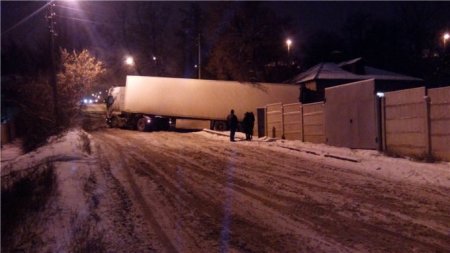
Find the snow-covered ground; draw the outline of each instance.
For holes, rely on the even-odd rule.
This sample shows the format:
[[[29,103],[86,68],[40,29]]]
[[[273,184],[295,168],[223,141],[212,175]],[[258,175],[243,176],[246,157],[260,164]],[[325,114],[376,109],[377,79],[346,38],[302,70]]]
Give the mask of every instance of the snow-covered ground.
[[[37,165],[49,162],[55,164],[57,179],[57,192],[44,214],[39,235],[43,243],[29,247],[39,252],[70,252],[76,249],[93,249],[110,252],[376,252],[443,252],[450,249],[450,198],[450,166],[448,162],[424,163],[405,158],[387,157],[377,151],[355,150],[302,142],[264,138],[244,141],[244,134],[237,133],[238,142],[230,143],[227,132],[204,131],[189,133],[162,132],[148,133],[106,129],[90,133],[76,128],[59,137],[51,138],[46,146],[24,155],[13,145],[5,145],[1,151],[2,158],[1,171],[2,179],[14,171],[24,171]]]
[[[450,179],[449,174],[450,166],[450,162],[424,163],[426,162],[416,161],[409,157],[399,158],[395,158],[387,156],[381,152],[374,150],[351,149],[347,148],[330,146],[323,144],[319,144],[296,141],[275,139],[264,137],[251,142],[242,142],[245,144],[292,154],[307,158],[311,158],[336,167],[344,167],[373,174],[377,176],[385,177],[391,180],[408,181],[416,183],[439,185],[446,187],[450,187]],[[228,139],[228,133],[222,133],[206,129],[198,134],[212,138],[216,138],[220,140],[224,140]],[[245,140],[245,135],[241,133],[236,134],[240,140]],[[210,137],[211,134],[216,135],[216,137]]]

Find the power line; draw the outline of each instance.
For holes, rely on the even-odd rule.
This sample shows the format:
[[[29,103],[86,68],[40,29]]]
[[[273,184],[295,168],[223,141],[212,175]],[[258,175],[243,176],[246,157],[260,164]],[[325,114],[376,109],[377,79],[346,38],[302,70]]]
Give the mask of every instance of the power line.
[[[29,15],[24,18],[17,23],[15,24],[5,31],[1,33],[3,35],[13,30],[30,19],[31,18],[38,14],[48,6],[52,3],[50,1],[43,6]]]
[[[99,22],[87,19],[77,18],[65,16],[59,15],[57,15],[57,17],[65,19],[73,20],[83,22],[91,23],[95,24],[110,25],[108,24],[103,22]]]

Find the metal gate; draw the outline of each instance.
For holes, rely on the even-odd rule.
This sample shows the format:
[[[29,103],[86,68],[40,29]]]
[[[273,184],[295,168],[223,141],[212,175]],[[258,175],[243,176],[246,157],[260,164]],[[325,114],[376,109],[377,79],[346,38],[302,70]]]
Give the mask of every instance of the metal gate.
[[[258,133],[258,137],[260,138],[265,136],[266,135],[265,128],[265,108],[257,108],[257,119]]]
[[[325,91],[325,129],[326,141],[329,145],[353,148],[370,149],[378,149],[380,138],[378,104],[375,92],[375,81],[372,79],[324,89]]]

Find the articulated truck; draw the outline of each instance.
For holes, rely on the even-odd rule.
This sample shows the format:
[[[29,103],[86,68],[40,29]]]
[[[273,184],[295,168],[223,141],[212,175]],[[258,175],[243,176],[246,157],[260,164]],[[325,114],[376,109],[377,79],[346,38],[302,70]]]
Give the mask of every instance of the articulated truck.
[[[144,76],[127,76],[125,87],[114,87],[110,89],[106,100],[107,108],[107,122],[110,127],[132,128],[140,131],[151,130],[166,130],[175,128],[196,129],[210,128],[216,130],[227,130],[227,123],[226,118],[232,108],[237,116],[241,121],[245,112],[252,112],[257,116],[257,109],[272,103],[291,103],[298,102],[299,89],[297,85],[262,83],[245,83],[234,81],[226,81],[195,79],[154,77]]]

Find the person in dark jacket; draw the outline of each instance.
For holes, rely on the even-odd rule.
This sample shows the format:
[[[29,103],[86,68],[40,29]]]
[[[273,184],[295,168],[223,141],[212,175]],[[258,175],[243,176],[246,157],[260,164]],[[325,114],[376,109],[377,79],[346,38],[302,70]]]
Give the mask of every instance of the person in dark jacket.
[[[235,133],[237,129],[238,124],[238,120],[235,114],[233,108],[227,118],[228,125],[230,130],[230,141],[234,142],[235,134]]]
[[[253,112],[249,112],[249,124],[248,128],[249,140],[252,140],[253,136],[253,131],[254,127],[255,117]]]
[[[251,112],[246,112],[242,123],[244,131],[246,135],[246,140],[251,140],[252,138],[253,131],[255,118],[254,119],[254,114]]]

